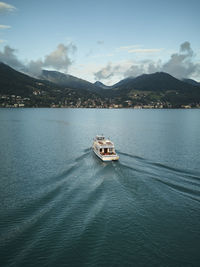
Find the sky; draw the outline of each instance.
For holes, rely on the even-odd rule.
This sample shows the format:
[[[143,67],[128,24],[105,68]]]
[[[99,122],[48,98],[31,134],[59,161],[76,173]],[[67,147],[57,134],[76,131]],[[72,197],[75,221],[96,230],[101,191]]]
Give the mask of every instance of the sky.
[[[5,63],[16,69],[35,77],[39,76],[42,69],[55,70],[93,82],[98,80],[108,85],[112,85],[120,80],[131,76],[135,77],[142,74],[163,71],[168,73],[179,79],[190,78],[200,81],[200,18],[199,14],[200,6],[199,0],[101,0],[27,0],[11,0],[4,2],[0,2],[0,61]]]

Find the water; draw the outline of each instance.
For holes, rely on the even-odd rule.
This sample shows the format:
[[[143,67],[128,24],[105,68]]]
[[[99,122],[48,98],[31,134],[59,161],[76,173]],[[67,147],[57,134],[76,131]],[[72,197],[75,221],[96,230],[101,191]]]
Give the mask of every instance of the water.
[[[200,258],[200,155],[200,110],[116,110],[76,109],[0,109],[0,266],[199,266]],[[120,158],[119,162],[102,163],[91,151],[92,140],[95,135],[103,133],[114,141]]]

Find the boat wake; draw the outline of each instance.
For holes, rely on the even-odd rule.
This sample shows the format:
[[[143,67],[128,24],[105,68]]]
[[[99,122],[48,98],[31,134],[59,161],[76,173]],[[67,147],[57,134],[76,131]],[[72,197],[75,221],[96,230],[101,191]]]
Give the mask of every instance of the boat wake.
[[[37,180],[34,185],[34,194],[24,197],[24,206],[16,208],[13,204],[13,208],[4,220],[4,224],[7,219],[6,231],[2,231],[1,236],[3,247],[0,247],[5,255],[14,242],[16,249],[15,263],[19,266],[28,259],[33,251],[42,250],[45,246],[43,239],[49,244],[56,243],[57,248],[62,248],[64,243],[68,252],[76,260],[77,252],[82,251],[85,242],[89,242],[88,251],[93,255],[84,260],[84,255],[79,256],[81,260],[80,265],[86,260],[88,265],[103,264],[104,244],[108,244],[111,236],[122,237],[119,247],[124,246],[129,242],[132,249],[135,238],[142,247],[146,242],[151,244],[150,253],[157,253],[157,257],[166,257],[165,252],[166,246],[162,247],[152,240],[152,225],[162,233],[162,226],[155,221],[155,212],[157,217],[162,216],[167,220],[165,213],[170,214],[172,205],[175,212],[172,217],[176,217],[176,212],[185,205],[187,218],[186,224],[189,229],[193,225],[190,216],[196,216],[200,200],[200,175],[193,171],[180,169],[160,163],[151,161],[141,157],[119,151],[120,161],[103,162],[95,155],[91,148],[80,151],[80,156],[71,158],[63,169],[44,179]],[[51,263],[55,260],[51,254],[46,255]],[[191,235],[199,230],[193,227]],[[62,249],[62,254],[58,258],[66,257]],[[31,239],[27,233],[35,234]],[[132,251],[126,249],[127,253],[131,255]]]

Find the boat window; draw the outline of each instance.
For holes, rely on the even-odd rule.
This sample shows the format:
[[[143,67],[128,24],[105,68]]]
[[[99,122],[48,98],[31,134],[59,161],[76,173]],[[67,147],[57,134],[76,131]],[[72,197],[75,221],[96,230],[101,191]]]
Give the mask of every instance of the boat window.
[[[96,139],[99,140],[104,140],[106,138],[103,136],[97,136]]]

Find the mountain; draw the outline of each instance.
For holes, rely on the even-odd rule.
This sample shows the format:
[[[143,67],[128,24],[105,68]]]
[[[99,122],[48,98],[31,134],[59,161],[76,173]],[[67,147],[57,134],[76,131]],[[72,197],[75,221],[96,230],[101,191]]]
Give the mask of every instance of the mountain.
[[[132,82],[134,82],[132,81],[136,78],[132,77],[127,77],[129,78],[126,78],[120,81],[112,86],[113,90],[115,88],[120,88],[124,87]]]
[[[73,107],[112,107],[116,105],[123,107],[132,107],[136,105],[157,105],[156,103],[164,107],[180,107],[184,105],[199,106],[200,100],[200,87],[198,83],[190,80],[182,81],[166,73],[161,72],[150,74],[146,74],[136,77],[130,77],[120,81],[112,86],[107,86],[99,82],[91,83],[73,76],[53,71],[48,71],[44,70],[40,79],[34,78],[13,69],[4,63],[0,63],[0,106],[12,106],[18,102],[23,104],[26,98],[26,106],[54,106]]]
[[[174,77],[169,74],[162,72],[159,72],[151,74],[145,74],[135,78],[126,83],[126,85],[119,85],[116,91],[116,96],[120,96],[122,98],[127,98],[132,100],[136,104],[141,103],[146,105],[150,103],[154,105],[159,102],[164,104],[162,106],[180,107],[183,105],[189,105],[196,106],[200,101],[200,87],[189,84]]]
[[[115,85],[114,84],[114,88],[116,88],[124,90],[130,90],[134,89],[136,90],[151,91],[155,91],[180,90],[189,89],[189,88],[193,89],[194,87],[195,86],[191,85],[179,80],[167,73],[161,72],[156,72],[158,73],[148,74],[144,74],[135,78],[130,78],[126,79]]]
[[[189,84],[196,86],[200,86],[200,83],[192,79],[183,79],[182,81]]]
[[[97,87],[103,89],[110,89],[113,87],[111,86],[107,86],[101,82],[100,81],[96,81],[94,84],[96,88]]]
[[[0,62],[0,94],[11,94],[27,96],[31,94],[36,90],[42,90],[47,92],[64,91],[65,87],[70,90],[74,92],[79,92],[86,93],[88,86],[90,83],[85,81],[69,75],[70,82],[68,86],[64,86],[65,82],[61,79],[66,76],[59,72],[55,72],[43,71],[48,79],[44,79],[45,76],[43,76],[43,79],[37,79],[15,70],[4,63]],[[81,81],[83,81],[82,86],[78,87],[77,83],[81,84]],[[60,82],[57,81],[60,77]],[[53,77],[55,77],[55,83],[53,78]],[[76,88],[76,90],[73,89]],[[70,85],[71,82],[71,87]]]
[[[39,91],[52,92],[58,90],[59,92],[62,88],[48,81],[42,80],[41,80],[31,77],[21,72],[15,70],[9,66],[1,62],[0,63],[0,94],[14,95],[27,96],[32,95],[34,91],[39,90]]]
[[[1,62],[0,65],[0,94],[15,94],[26,95],[30,94],[33,90],[32,88],[35,87],[33,88],[37,87],[37,83],[35,79],[30,77],[29,76],[17,71],[13,69],[7,65]]]
[[[23,104],[28,107],[34,106],[39,107],[48,107],[53,105],[60,106],[66,106],[77,107],[81,102],[83,107],[100,104],[103,98],[97,93],[87,90],[87,88],[80,88],[74,89],[69,87],[65,87],[48,81],[34,78],[15,70],[4,63],[0,63],[0,106],[12,107],[16,104],[17,105],[18,103]]]
[[[170,103],[171,106],[175,107],[179,107],[182,105],[187,105],[192,103],[195,105],[200,102],[200,87],[189,84],[174,77],[169,74],[162,72],[158,72],[151,74],[144,74],[135,78],[129,79],[125,81],[125,83],[118,84],[118,86],[115,90],[115,97],[119,97],[119,95],[121,99],[129,99],[133,101],[133,103],[137,104],[141,103],[144,104],[155,103],[159,101],[163,103]]]
[[[62,72],[44,70],[43,69],[42,73],[39,78],[45,80],[47,80],[54,83],[55,84],[69,88],[76,89],[81,89],[90,91],[94,92],[99,90],[99,88],[98,86],[87,81],[76,77],[68,74],[60,73]]]

